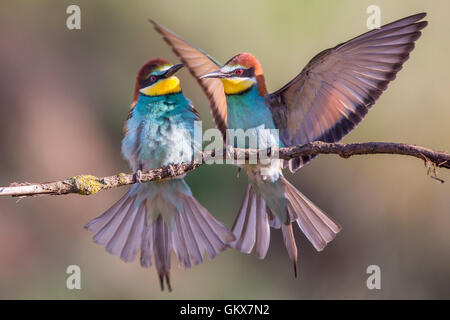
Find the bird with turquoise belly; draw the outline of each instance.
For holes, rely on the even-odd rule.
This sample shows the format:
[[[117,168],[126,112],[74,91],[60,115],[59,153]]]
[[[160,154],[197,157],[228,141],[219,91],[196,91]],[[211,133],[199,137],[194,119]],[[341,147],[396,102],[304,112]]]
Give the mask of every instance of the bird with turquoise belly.
[[[94,242],[104,245],[109,253],[119,255],[121,259],[127,262],[134,260],[140,251],[140,264],[144,267],[155,265],[160,281],[161,289],[164,290],[164,280],[171,291],[170,277],[171,253],[174,251],[182,268],[187,268],[202,263],[205,251],[212,260],[219,252],[225,250],[234,237],[228,229],[214,218],[193,196],[191,190],[182,177],[135,184],[121,199],[103,214],[88,223],[85,228],[94,233]],[[133,102],[124,127],[125,135],[122,141],[122,153],[139,180],[140,171],[191,161],[193,157],[193,150],[199,147],[193,139],[194,122],[198,120],[198,116],[190,101],[182,94],[179,78],[174,75],[183,65],[171,65],[167,60],[158,58],[149,61],[140,70],[137,77]]]
[[[231,129],[278,129],[278,135],[274,135],[272,141],[279,139],[277,146],[288,146],[299,145],[314,141],[337,142],[359,124],[365,115],[403,66],[427,22],[422,20],[427,14],[420,13],[393,22],[370,31],[317,54],[296,77],[274,93],[268,93],[261,65],[251,53],[239,53],[223,65],[202,50],[194,46],[163,26],[151,21],[156,29],[189,69],[209,99],[211,111],[216,125],[225,138]],[[242,204],[232,229],[236,239],[230,246],[249,254],[253,249],[259,258],[265,258],[270,240],[270,227],[281,228],[284,242],[297,275],[297,249],[291,223],[296,222],[313,246],[321,252],[342,228],[308,199],[283,177],[281,169],[288,167],[293,173],[310,161],[315,156],[303,156],[289,161],[272,161],[270,165],[245,165],[249,182]],[[237,147],[232,139],[226,139]]]

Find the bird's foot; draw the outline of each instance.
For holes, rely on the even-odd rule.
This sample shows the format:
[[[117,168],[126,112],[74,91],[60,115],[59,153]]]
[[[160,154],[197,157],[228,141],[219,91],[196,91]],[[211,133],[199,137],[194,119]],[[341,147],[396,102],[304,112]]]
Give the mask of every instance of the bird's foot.
[[[142,175],[142,171],[143,170],[139,169],[135,172],[135,179],[137,183],[143,183],[142,179],[143,179]]]
[[[173,164],[169,164],[168,166],[168,170],[170,174],[172,177],[176,176],[175,166]]]
[[[231,164],[235,164],[237,162],[235,158],[236,157],[234,148],[231,145],[227,145],[226,148],[226,159],[227,163]]]

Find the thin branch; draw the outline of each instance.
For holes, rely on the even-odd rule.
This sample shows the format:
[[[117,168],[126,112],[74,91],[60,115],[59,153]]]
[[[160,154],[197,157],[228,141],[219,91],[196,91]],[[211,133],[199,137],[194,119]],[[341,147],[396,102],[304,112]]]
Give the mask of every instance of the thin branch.
[[[20,197],[42,195],[59,195],[73,193],[88,195],[94,194],[101,190],[143,182],[155,181],[178,176],[193,170],[200,166],[202,161],[184,163],[150,170],[141,173],[138,180],[135,174],[120,173],[116,175],[104,177],[98,177],[90,175],[79,175],[59,181],[44,183],[14,183],[7,187],[0,187],[0,196],[7,196]],[[316,141],[303,145],[279,149],[279,158],[287,160],[301,156],[321,154],[336,154],[344,158],[355,155],[378,154],[396,154],[416,157],[424,161],[429,175],[441,182],[444,182],[436,176],[436,168],[443,168],[450,169],[450,154],[436,151],[423,147],[400,143],[393,143],[375,142],[346,144],[338,143],[328,143]],[[230,148],[227,150],[223,150],[223,154],[231,155],[236,159],[255,159],[259,153],[264,153],[264,150]],[[204,162],[222,156],[210,151],[203,151],[200,158]],[[275,151],[269,149],[269,153]]]

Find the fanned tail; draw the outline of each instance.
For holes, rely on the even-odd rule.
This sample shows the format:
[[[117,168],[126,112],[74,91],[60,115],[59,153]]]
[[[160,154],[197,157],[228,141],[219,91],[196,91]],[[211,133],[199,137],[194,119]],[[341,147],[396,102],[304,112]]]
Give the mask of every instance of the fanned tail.
[[[150,228],[146,226],[146,216],[145,201],[139,207],[134,206],[135,196],[130,196],[133,189],[132,187],[123,197],[102,215],[90,221],[85,227],[87,229],[95,234],[93,238],[95,242],[101,245],[105,245],[108,252],[115,255],[119,255],[122,260],[128,262],[134,260],[137,252],[141,245],[143,237],[141,235],[145,233],[145,229]]]
[[[94,233],[94,241],[99,244],[104,245],[109,253],[119,255],[121,259],[127,262],[134,260],[138,251],[141,253],[140,262],[143,267],[151,267],[153,258],[160,281],[161,289],[164,290],[164,279],[170,292],[171,290],[170,278],[171,254],[172,248],[179,261],[180,266],[185,268],[202,263],[205,251],[212,260],[220,252],[224,250],[234,237],[226,227],[215,219],[193,196],[184,181],[179,179],[171,184],[173,194],[169,194],[165,188],[155,192],[159,185],[135,185],[115,204],[103,214],[89,222],[85,228]]]
[[[244,199],[241,205],[238,215],[232,228],[232,232],[236,239],[229,245],[233,248],[245,253],[250,253],[254,246],[256,255],[261,259],[265,258],[270,242],[270,236],[269,217],[267,213],[267,207],[263,198],[250,183],[247,187]]]
[[[341,230],[341,226],[336,223],[319,208],[315,205],[281,175],[281,178],[285,186],[285,193],[286,195],[288,212],[291,220],[296,220],[300,228],[305,235],[315,248],[318,251],[322,251],[326,246],[330,242],[334,239],[337,233]]]
[[[328,243],[334,239],[341,227],[316,206],[282,176],[280,176],[279,181],[270,185],[255,187],[255,184],[248,184],[241,207],[232,229],[235,239],[229,246],[245,253],[250,253],[254,247],[256,256],[262,259],[266,256],[270,241],[270,228],[281,228],[284,243],[289,257],[293,264],[295,277],[297,277],[297,248],[291,223],[296,221],[307,238],[318,251],[322,251]],[[268,204],[278,203],[274,210],[284,208],[284,221],[280,221],[280,212],[275,213]],[[280,193],[281,199],[276,200],[274,188],[283,188],[284,192]]]

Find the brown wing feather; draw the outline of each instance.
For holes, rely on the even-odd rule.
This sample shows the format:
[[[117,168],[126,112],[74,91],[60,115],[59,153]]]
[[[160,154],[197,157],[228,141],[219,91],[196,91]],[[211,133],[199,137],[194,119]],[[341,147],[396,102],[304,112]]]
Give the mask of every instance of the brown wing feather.
[[[205,93],[210,102],[211,112],[215,123],[217,127],[222,133],[225,138],[227,123],[227,110],[226,99],[222,82],[218,79],[206,78],[208,79],[199,79],[200,76],[210,72],[215,71],[221,67],[219,63],[200,49],[190,44],[171,31],[151,20],[150,21],[154,26],[154,27],[163,37],[165,41],[169,44],[176,55],[180,57],[181,61],[185,64],[191,73],[196,79]]]
[[[420,31],[427,25],[426,21],[417,22],[425,17],[426,13],[420,13],[394,22],[368,32],[333,48],[322,51],[311,60],[299,75],[278,91],[266,96],[266,100],[271,108],[275,122],[280,131],[280,137],[284,144],[288,146],[307,143],[313,141],[336,142],[353,129],[363,118],[368,110],[387,87],[388,83],[393,80],[414,47],[414,43],[421,35]],[[313,157],[306,156],[289,161],[289,166],[293,172],[308,162]]]

